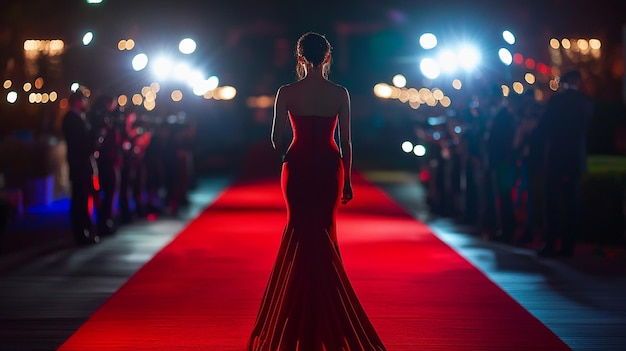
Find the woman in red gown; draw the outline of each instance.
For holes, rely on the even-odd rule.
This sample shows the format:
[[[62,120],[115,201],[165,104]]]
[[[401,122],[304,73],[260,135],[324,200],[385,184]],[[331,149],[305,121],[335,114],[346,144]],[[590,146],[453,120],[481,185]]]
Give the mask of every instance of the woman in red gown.
[[[350,131],[350,102],[348,90],[327,80],[331,46],[324,36],[310,32],[303,35],[297,42],[298,81],[280,88],[276,96],[272,136],[274,149],[282,151],[283,133],[289,117],[294,136],[284,157],[281,181],[288,212],[288,219],[276,261],[271,274],[250,339],[248,349],[256,351],[319,351],[386,350],[360,303],[346,275],[338,249],[335,225],[335,218],[339,202],[346,204],[353,198],[351,181],[352,151]],[[340,149],[334,139],[337,124],[339,124]]]

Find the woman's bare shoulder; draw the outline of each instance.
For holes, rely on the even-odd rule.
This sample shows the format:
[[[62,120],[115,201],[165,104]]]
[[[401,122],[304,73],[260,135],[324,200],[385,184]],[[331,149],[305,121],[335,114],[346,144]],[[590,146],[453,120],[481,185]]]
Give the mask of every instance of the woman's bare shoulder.
[[[349,96],[349,92],[347,88],[346,87],[336,83],[329,81],[332,85],[332,87],[335,93],[339,96],[344,97]]]

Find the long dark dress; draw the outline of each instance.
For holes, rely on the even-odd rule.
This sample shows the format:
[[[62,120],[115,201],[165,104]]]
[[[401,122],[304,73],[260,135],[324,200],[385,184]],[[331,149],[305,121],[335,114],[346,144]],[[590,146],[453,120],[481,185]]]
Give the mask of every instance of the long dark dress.
[[[288,210],[288,220],[276,260],[261,305],[249,344],[249,350],[260,351],[280,350],[294,351],[386,350],[356,296],[343,267],[337,244],[335,217],[342,191],[344,172],[338,147],[333,138],[337,122],[336,117],[290,115],[294,136],[282,168],[282,188]]]

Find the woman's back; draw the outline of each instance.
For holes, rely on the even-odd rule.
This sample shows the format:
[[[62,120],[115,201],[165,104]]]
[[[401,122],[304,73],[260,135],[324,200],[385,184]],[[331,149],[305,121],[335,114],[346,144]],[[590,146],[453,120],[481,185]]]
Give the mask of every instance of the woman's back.
[[[336,234],[335,217],[339,202],[346,203],[352,199],[350,171],[351,165],[350,118],[349,96],[346,89],[327,80],[324,68],[330,62],[330,45],[323,36],[313,33],[302,36],[298,44],[300,77],[300,81],[281,87],[277,92],[272,129],[272,141],[275,148],[283,152],[283,131],[289,118],[294,131],[294,138],[282,165],[281,182],[288,211],[288,218],[275,264],[273,268],[249,342],[249,350],[258,351],[326,350],[331,351],[347,350],[378,351],[385,349],[353,290],[340,258]],[[339,123],[339,138],[343,153],[342,158],[333,137]]]
[[[318,79],[314,80],[302,80],[291,84],[284,87],[280,92],[285,94],[285,101],[287,109],[292,115],[301,116],[318,116],[335,117],[340,111],[345,93],[345,90],[340,86],[330,81],[323,79]]]

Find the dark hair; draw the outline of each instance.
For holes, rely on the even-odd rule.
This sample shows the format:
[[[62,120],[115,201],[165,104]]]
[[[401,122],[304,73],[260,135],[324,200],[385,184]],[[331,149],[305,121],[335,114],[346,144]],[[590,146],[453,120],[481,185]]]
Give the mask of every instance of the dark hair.
[[[75,102],[82,101],[85,97],[83,93],[79,90],[76,91],[69,95],[68,101],[71,107]]]
[[[326,59],[330,54],[332,48],[325,36],[314,32],[307,32],[298,39],[296,47],[296,56],[301,57],[307,62],[315,66],[319,66],[323,64]],[[300,79],[304,78],[305,73],[303,68],[299,63],[296,69],[297,74]],[[327,77],[328,71],[328,66],[326,66],[323,73],[325,77]]]

